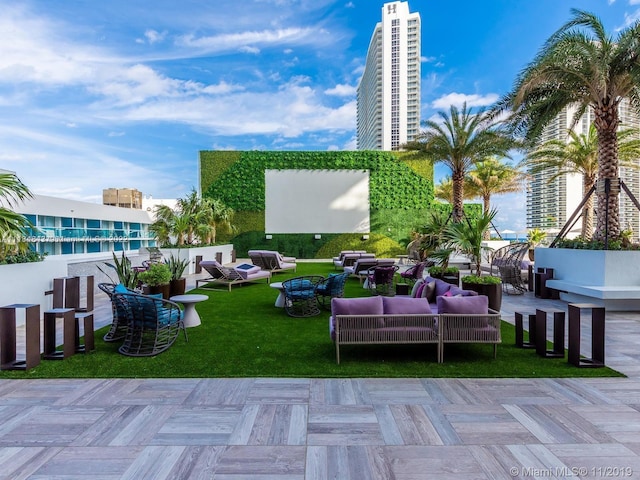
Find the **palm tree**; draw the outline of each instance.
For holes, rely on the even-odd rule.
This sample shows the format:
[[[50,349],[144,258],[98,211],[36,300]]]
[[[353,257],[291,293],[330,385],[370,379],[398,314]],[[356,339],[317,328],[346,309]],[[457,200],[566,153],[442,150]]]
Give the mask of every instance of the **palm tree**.
[[[485,234],[489,229],[497,211],[493,210],[489,212],[484,212],[476,218],[461,222],[456,222],[448,224],[444,231],[444,239],[457,251],[470,257],[472,262],[472,268],[475,268],[475,275],[481,276],[482,242]]]
[[[26,249],[28,245],[21,240],[24,233],[24,228],[30,224],[24,216],[13,211],[11,208],[33,196],[27,186],[13,173],[7,172],[1,172],[0,177],[0,237],[2,248],[0,252],[0,257]]]
[[[435,186],[434,191],[434,195],[435,199],[443,201],[453,205],[453,182],[451,176],[446,176],[441,179],[440,183]],[[463,200],[470,200],[478,196],[473,189],[473,185],[470,185],[465,181],[463,192],[464,197]]]
[[[189,245],[197,242],[205,244],[215,243],[216,239],[217,226],[221,225],[232,229],[231,221],[233,214],[233,210],[225,206],[220,200],[214,199],[200,198],[194,189],[190,194],[177,200],[175,210],[166,205],[160,205],[155,207],[155,215],[156,219],[149,228],[156,236],[160,245],[166,245],[172,242],[179,246]]]
[[[489,121],[484,108],[473,114],[465,103],[460,111],[456,106],[451,106],[449,114],[443,112],[439,112],[440,121],[432,120],[425,121],[426,130],[420,133],[415,140],[404,145],[405,149],[415,151],[435,162],[440,162],[450,167],[453,184],[453,219],[456,223],[463,218],[464,178],[471,167],[475,162],[492,155],[506,157],[515,144],[514,138],[510,136],[496,123]]]
[[[640,21],[619,31],[615,38],[608,36],[600,19],[589,12],[571,9],[572,18],[548,39],[532,62],[519,74],[512,91],[503,97],[494,108],[494,114],[510,109],[513,113],[510,120],[515,132],[529,141],[535,141],[546,127],[567,105],[574,104],[578,107],[573,124],[589,109],[593,110],[598,138],[598,182],[602,182],[602,188],[597,188],[597,225],[594,237],[599,240],[620,236],[619,213],[619,178],[618,146],[619,106],[623,98],[629,98],[634,108],[640,106]]]
[[[523,163],[533,174],[545,171],[552,171],[553,173],[549,178],[549,183],[565,174],[573,173],[582,175],[583,187],[583,198],[586,198],[588,193],[596,183],[598,168],[598,137],[595,125],[592,122],[587,133],[578,134],[573,130],[568,130],[569,142],[555,139],[544,143],[532,151],[527,157]],[[631,168],[637,168],[637,164],[632,160],[640,158],[640,140],[638,140],[638,129],[628,129],[617,132],[618,142],[618,154],[620,165]],[[582,224],[581,237],[589,241],[593,234],[593,197],[589,196],[582,209]]]

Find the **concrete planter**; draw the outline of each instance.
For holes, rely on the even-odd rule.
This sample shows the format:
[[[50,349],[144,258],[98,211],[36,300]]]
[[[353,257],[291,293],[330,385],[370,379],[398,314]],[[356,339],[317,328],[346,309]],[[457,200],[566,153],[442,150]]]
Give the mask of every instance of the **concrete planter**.
[[[617,286],[640,285],[640,251],[585,250],[553,248],[535,248],[535,267],[554,268],[554,278],[586,285]]]
[[[640,301],[637,297],[637,289],[640,285],[640,251],[585,250],[552,248],[535,248],[535,268],[553,268],[553,279],[571,283],[585,288],[574,289],[573,293],[561,293],[560,298],[569,302],[585,302],[594,303],[604,306],[609,310],[618,311],[635,311],[640,309]],[[587,292],[595,287],[607,287],[608,296],[603,299],[580,293]]]

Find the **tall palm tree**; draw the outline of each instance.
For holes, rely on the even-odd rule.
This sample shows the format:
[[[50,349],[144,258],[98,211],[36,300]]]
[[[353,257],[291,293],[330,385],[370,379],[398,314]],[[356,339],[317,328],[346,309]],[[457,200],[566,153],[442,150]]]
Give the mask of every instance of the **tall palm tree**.
[[[451,106],[449,113],[439,112],[439,120],[430,120],[423,122],[427,129],[420,133],[415,140],[404,145],[403,148],[417,152],[435,162],[441,162],[450,168],[453,185],[453,220],[457,222],[463,218],[464,178],[471,167],[475,162],[492,155],[506,157],[515,144],[513,138],[500,128],[498,124],[489,120],[484,109],[480,109],[474,114],[465,103],[460,111],[456,106]]]
[[[550,182],[565,174],[572,173],[581,174],[583,183],[583,199],[596,183],[598,168],[598,137],[595,125],[592,123],[586,133],[577,134],[574,130],[568,130],[569,142],[555,139],[542,144],[529,153],[523,163],[533,175],[543,171],[549,171],[554,172],[548,177]],[[634,129],[618,131],[618,156],[620,165],[631,168],[637,168],[637,164],[632,160],[640,158],[640,140],[638,140],[638,130]],[[594,206],[593,197],[589,196],[582,209],[582,224],[581,237],[588,240],[593,236],[593,226]]]
[[[578,105],[574,123],[589,109],[593,110],[598,138],[598,182],[602,182],[602,188],[597,188],[597,225],[594,237],[599,240],[620,236],[618,188],[619,169],[617,132],[619,124],[619,105],[623,98],[629,98],[635,108],[640,107],[640,20],[619,31],[615,38],[608,36],[600,19],[589,12],[571,9],[572,17],[546,41],[535,58],[519,75],[512,90],[497,103],[494,114],[509,109],[512,113],[511,122],[516,133],[522,134],[526,140],[532,141],[538,138],[546,125],[560,113],[563,108],[570,104]]]
[[[494,157],[490,157],[486,159],[475,163],[474,167],[470,170],[466,178],[465,188],[473,195],[482,199],[483,205],[483,214],[488,215],[491,210],[491,196],[495,195],[518,192],[523,190],[523,184],[526,176],[520,167],[515,167],[507,163],[503,163]],[[490,231],[488,228],[484,233],[484,240],[490,239]]]

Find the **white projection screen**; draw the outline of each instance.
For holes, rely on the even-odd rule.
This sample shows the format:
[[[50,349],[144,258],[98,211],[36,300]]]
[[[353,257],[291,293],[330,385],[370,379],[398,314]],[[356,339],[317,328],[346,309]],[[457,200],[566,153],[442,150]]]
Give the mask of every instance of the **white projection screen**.
[[[369,171],[363,170],[265,170],[265,233],[271,234],[286,233],[362,233],[369,232],[370,226],[369,197]]]

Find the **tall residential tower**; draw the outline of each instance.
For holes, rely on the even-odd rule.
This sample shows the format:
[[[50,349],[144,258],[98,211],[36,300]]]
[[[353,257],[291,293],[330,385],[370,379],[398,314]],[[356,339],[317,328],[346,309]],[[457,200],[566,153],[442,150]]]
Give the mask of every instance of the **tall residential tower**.
[[[564,226],[583,198],[582,176],[578,174],[565,174],[552,179],[557,174],[556,170],[547,170],[531,175],[527,191],[527,228],[540,228],[556,231]],[[564,109],[544,130],[541,142],[552,140],[569,141],[568,130],[571,126],[576,110],[576,106],[570,105]],[[633,239],[638,240],[640,232],[640,213],[626,193],[620,193],[620,227],[633,231]],[[640,118],[625,98],[619,106],[620,129],[640,128]],[[640,170],[620,166],[620,177],[636,198],[640,199]],[[578,134],[586,134],[594,118],[592,110],[588,110],[580,119],[573,130]],[[582,225],[580,218],[572,230],[571,236],[579,234]],[[640,158],[635,161],[640,163]]]
[[[397,1],[384,4],[382,8],[382,21],[377,23],[370,41],[364,72],[357,90],[357,149],[362,150],[395,150],[404,143],[413,140],[419,132],[420,120],[420,74],[421,40],[420,13],[410,13],[408,3]]]

